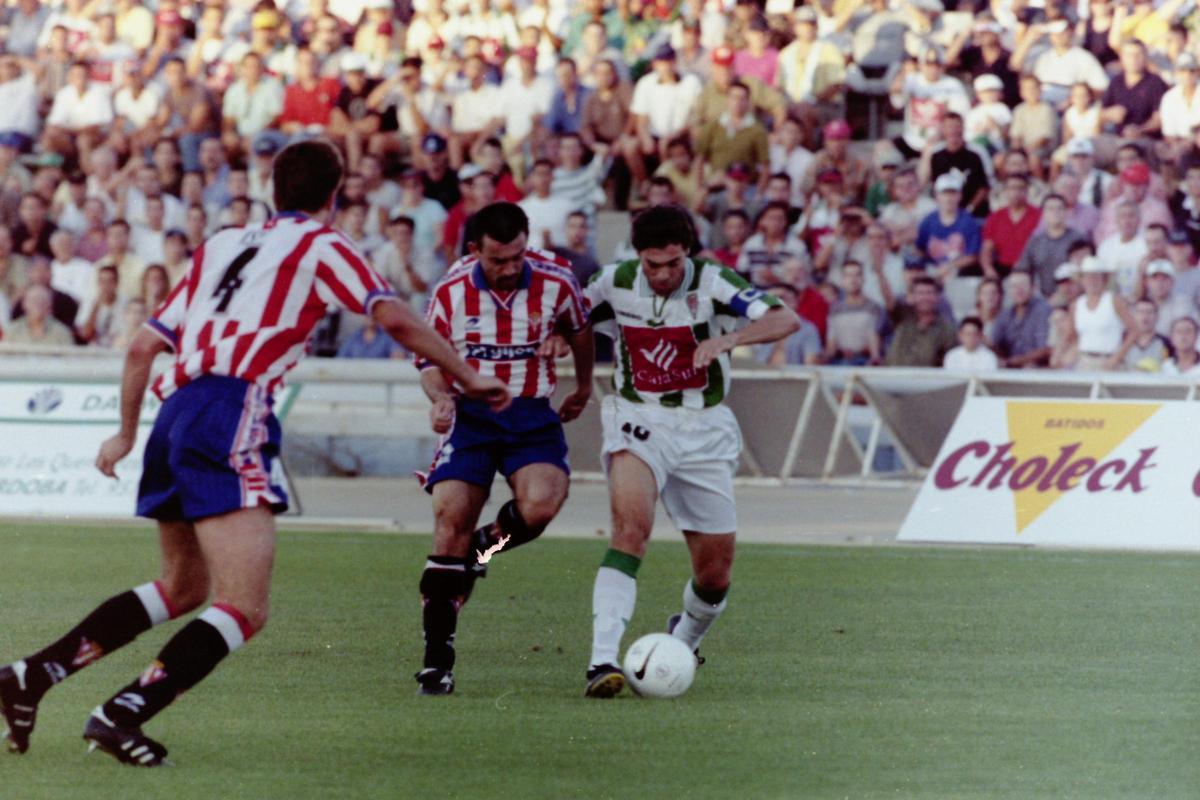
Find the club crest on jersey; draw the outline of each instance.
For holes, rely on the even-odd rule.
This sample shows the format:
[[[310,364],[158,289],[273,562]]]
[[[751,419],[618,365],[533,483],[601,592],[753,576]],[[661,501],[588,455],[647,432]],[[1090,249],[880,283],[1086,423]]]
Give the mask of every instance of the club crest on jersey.
[[[542,315],[536,311],[528,315],[529,326],[533,328],[540,328],[542,323]]]
[[[691,292],[686,295],[686,303],[691,317],[695,320],[697,317],[699,309],[699,298],[696,292]]]

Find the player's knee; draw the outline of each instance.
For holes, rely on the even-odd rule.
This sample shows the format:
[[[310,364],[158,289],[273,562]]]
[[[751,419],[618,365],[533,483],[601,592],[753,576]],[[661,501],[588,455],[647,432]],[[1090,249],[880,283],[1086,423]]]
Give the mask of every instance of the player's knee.
[[[176,616],[184,614],[199,608],[209,597],[209,585],[207,577],[181,576],[172,576],[168,575],[159,581],[159,585],[170,607]]]
[[[517,504],[517,509],[526,529],[535,537],[541,534],[554,518],[562,504],[563,498],[549,493],[544,493],[520,499]]]

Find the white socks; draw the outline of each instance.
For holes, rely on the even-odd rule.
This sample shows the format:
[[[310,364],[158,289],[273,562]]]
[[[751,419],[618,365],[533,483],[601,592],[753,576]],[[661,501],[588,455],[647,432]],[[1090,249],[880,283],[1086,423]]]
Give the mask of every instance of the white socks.
[[[593,641],[590,665],[614,664],[619,666],[619,653],[621,639],[635,608],[637,588],[636,579],[626,572],[603,564],[598,570],[594,585],[593,600]]]
[[[728,601],[723,592],[719,603],[714,605],[701,598],[695,592],[691,579],[685,585],[683,593],[683,614],[672,635],[684,642],[690,649],[695,650],[711,626],[724,610]]]

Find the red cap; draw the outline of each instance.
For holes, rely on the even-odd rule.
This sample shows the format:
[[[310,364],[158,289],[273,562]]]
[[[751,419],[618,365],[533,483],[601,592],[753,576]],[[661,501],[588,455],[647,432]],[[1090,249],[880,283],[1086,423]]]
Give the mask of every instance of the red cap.
[[[842,119],[835,119],[826,124],[824,131],[824,136],[828,139],[838,139],[843,140],[851,138],[852,132],[848,123]]]
[[[719,46],[713,50],[712,57],[712,63],[719,66],[727,67],[732,66],[735,56],[733,49],[727,46]]]
[[[182,18],[180,14],[174,11],[160,11],[156,16],[156,20],[157,24],[167,26],[174,25],[178,25],[182,23]]]
[[[377,35],[391,37],[394,33],[394,26],[390,20],[386,20],[377,26]]]
[[[434,36],[429,39],[428,44],[429,49],[443,49],[445,45],[444,40],[438,36]]]
[[[826,169],[817,176],[818,183],[825,184],[839,184],[843,182],[843,177],[840,171],[833,169]]]
[[[1127,183],[1137,185],[1142,185],[1150,183],[1150,171],[1147,165],[1141,162],[1132,164],[1124,169],[1120,175],[1121,179]]]
[[[521,46],[515,52],[515,54],[518,58],[533,61],[537,61],[538,57],[538,52],[536,47],[528,46]]]

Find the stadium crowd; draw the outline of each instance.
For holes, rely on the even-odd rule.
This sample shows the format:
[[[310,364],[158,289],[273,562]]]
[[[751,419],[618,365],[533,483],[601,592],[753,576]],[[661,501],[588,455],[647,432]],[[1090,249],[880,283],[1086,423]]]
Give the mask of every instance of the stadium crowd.
[[[599,212],[678,202],[691,210],[705,254],[794,306],[806,322],[799,334],[752,354],[768,363],[1034,368],[1200,372],[1197,336],[1200,302],[1200,103],[1196,5],[1183,0],[977,1],[944,6],[942,0],[764,0],[413,0],[255,0],[61,0],[9,0],[0,10],[0,326],[3,341],[121,348],[187,270],[190,254],[216,229],[265,220],[272,214],[271,159],[288,141],[323,135],[341,147],[351,172],[339,198],[337,223],[399,292],[421,307],[428,289],[463,250],[469,216],[497,198],[519,202],[531,220],[532,245],[554,251],[584,280],[596,269]],[[329,316],[313,344],[318,353],[351,357],[398,357],[398,347],[370,323]],[[613,257],[633,255],[626,241]]]

